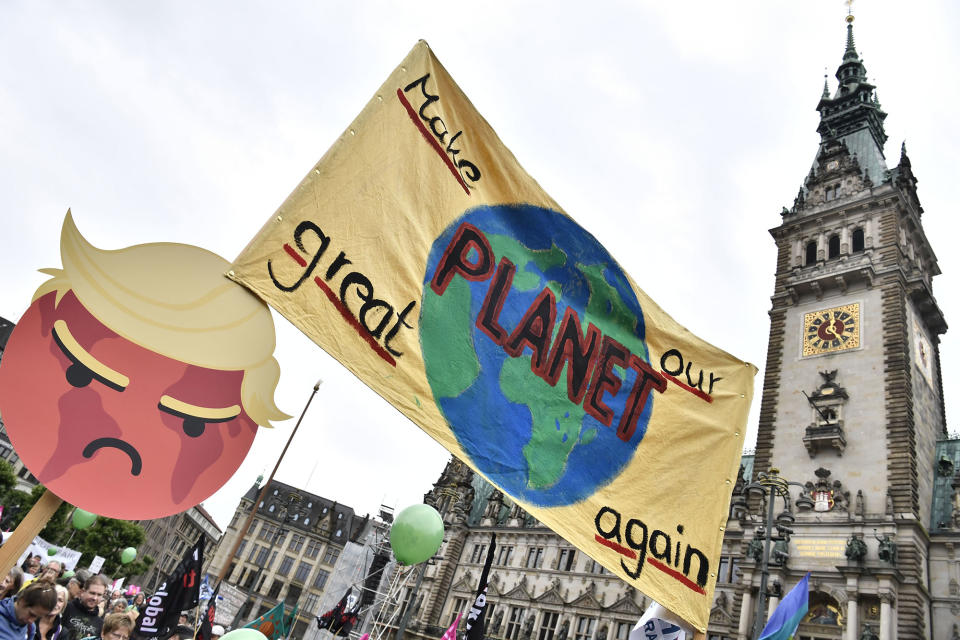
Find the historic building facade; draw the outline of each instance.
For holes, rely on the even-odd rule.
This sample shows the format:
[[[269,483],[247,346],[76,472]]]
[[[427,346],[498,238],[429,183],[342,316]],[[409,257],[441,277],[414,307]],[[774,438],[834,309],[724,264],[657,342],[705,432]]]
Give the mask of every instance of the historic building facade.
[[[135,521],[144,529],[145,539],[138,549],[138,555],[142,557],[150,556],[155,561],[152,567],[144,574],[127,578],[126,583],[139,585],[150,594],[170,574],[183,557],[186,551],[193,546],[202,533],[206,542],[204,549],[206,567],[210,562],[210,555],[221,537],[222,531],[201,503],[181,513],[158,519]]]
[[[348,543],[362,541],[371,525],[370,516],[357,516],[352,508],[274,480],[270,484],[264,500],[257,505],[253,522],[240,543],[235,556],[229,555],[261,490],[259,480],[243,497],[215,552],[208,572],[216,577],[225,565],[229,567],[224,580],[249,596],[235,618],[236,626],[244,624],[284,601],[289,612],[298,605],[298,615],[291,637],[303,638],[318,611],[331,575]]]
[[[437,508],[443,517],[446,531],[444,541],[433,562],[420,565],[413,570],[424,571],[422,580],[410,579],[411,586],[398,595],[402,612],[408,614],[404,638],[439,638],[457,615],[472,603],[493,532],[496,536],[496,548],[489,580],[486,638],[509,640],[624,640],[646,606],[646,598],[520,508],[456,458],[452,458],[431,491],[426,494],[425,502]],[[391,633],[402,624],[402,614],[387,625]]]
[[[766,501],[746,489],[771,468],[791,482],[788,500],[776,499],[779,529],[774,529],[764,619],[808,570],[811,574],[808,612],[797,635],[809,639],[960,639],[960,440],[947,435],[938,341],[948,327],[932,292],[938,261],[924,230],[916,182],[905,146],[899,148],[896,164],[887,165],[884,113],[855,46],[851,16],[834,93],[826,83],[818,105],[820,146],[793,204],[771,232],[778,249],[756,454],[745,455],[731,505],[708,632],[709,639],[751,639],[762,573]],[[645,599],[512,503],[454,459],[424,500],[442,512],[448,532],[436,557],[399,597],[408,617],[388,626],[405,626],[405,637],[436,638],[471,601],[493,531],[498,538],[490,586],[487,638],[519,640],[624,640],[646,604]]]
[[[939,338],[948,328],[933,293],[933,279],[939,273],[937,258],[924,231],[915,178],[905,146],[900,147],[896,166],[887,166],[883,112],[854,43],[852,16],[848,18],[846,47],[836,75],[839,87],[831,94],[826,84],[818,105],[820,144],[812,166],[791,208],[783,208],[781,224],[770,231],[778,248],[767,359],[755,459],[750,461],[756,472],[777,469],[781,477],[800,484],[791,488],[790,502],[775,507],[785,511],[771,561],[771,606],[810,571],[810,611],[798,632],[800,638],[903,638],[958,638],[960,564],[955,555],[960,536],[958,441],[948,439],[939,357]],[[758,497],[745,494],[744,486],[758,475],[747,473],[735,492],[710,628],[711,636],[750,638],[763,558],[760,528],[766,510]]]

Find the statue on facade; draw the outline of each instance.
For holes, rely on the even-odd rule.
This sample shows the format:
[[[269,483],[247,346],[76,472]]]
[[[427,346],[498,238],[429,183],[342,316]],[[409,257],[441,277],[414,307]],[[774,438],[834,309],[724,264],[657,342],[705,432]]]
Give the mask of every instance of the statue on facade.
[[[524,640],[530,640],[533,632],[534,618],[534,614],[529,614],[525,619],[521,633],[521,638]]]
[[[952,507],[951,516],[951,527],[954,529],[960,529],[960,486],[955,488],[955,489],[951,497],[951,503]]]
[[[771,554],[771,562],[785,567],[788,560],[789,552],[788,544],[786,540],[777,540],[774,544]]]
[[[725,612],[727,611],[728,601],[726,592],[722,591],[718,591],[715,601],[715,607]]]
[[[865,497],[861,488],[857,493],[855,500],[855,515],[862,517],[865,515]]]
[[[595,640],[607,640],[608,627],[605,625],[598,630]]]
[[[886,496],[886,515],[894,515],[894,507],[893,498],[889,488],[888,488]]]
[[[569,634],[569,620],[564,620],[559,630],[555,636],[556,640],[566,640]]]
[[[897,549],[896,545],[889,534],[885,534],[881,537],[875,533],[875,538],[879,541],[878,557],[882,560],[892,565],[896,564]]]
[[[860,640],[877,640],[877,636],[873,633],[872,628],[869,624],[865,624],[862,631],[860,635]]]
[[[490,635],[498,635],[501,627],[504,615],[502,610],[498,610],[495,615],[492,621],[492,624],[490,628]]]
[[[746,553],[747,557],[753,558],[755,562],[759,563],[762,562],[763,550],[763,541],[755,537],[750,542],[747,547]]]
[[[958,628],[958,624],[954,622],[952,629],[952,631],[951,640],[960,640],[960,628]]]
[[[860,562],[865,558],[867,551],[866,545],[862,538],[861,534],[853,534],[847,541],[845,553],[848,560],[856,562]]]
[[[493,519],[495,523],[498,522],[503,503],[503,493],[497,489],[494,489],[489,498],[485,510],[484,517]]]

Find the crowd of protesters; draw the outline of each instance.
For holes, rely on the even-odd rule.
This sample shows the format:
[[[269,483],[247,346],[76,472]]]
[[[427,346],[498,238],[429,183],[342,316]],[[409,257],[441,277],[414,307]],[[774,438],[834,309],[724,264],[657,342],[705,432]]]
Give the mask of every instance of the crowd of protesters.
[[[44,565],[39,555],[28,556],[21,567],[14,567],[0,582],[0,640],[131,640],[137,619],[146,606],[146,598],[141,591],[128,600],[119,590],[108,591],[110,583],[106,577],[81,569],[65,578],[62,564],[54,559]],[[196,634],[186,615],[181,615],[178,626],[164,640],[191,640]],[[225,631],[220,625],[214,625],[210,640],[217,640]]]

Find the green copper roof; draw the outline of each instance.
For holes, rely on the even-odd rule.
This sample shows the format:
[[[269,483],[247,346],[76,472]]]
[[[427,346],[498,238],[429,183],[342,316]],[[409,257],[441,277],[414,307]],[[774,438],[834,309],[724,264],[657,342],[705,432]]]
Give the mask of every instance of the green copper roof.
[[[883,125],[886,115],[881,108],[875,93],[875,87],[868,81],[866,69],[855,47],[852,20],[852,16],[848,16],[845,48],[842,60],[835,75],[838,81],[838,87],[831,98],[826,80],[817,109],[822,116],[818,130],[821,136],[821,145],[817,156],[828,142],[843,141],[851,155],[855,155],[860,166],[874,184],[881,184],[889,178],[883,148],[887,138]]]
[[[960,482],[960,438],[937,441],[934,468],[934,486],[930,528],[933,533],[950,529],[952,509],[951,499],[954,489],[952,485],[955,480]]]

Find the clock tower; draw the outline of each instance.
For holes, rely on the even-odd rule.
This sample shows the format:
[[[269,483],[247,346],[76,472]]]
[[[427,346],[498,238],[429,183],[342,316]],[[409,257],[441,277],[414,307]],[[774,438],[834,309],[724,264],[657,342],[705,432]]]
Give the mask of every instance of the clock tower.
[[[818,104],[820,141],[813,163],[794,201],[772,232],[778,251],[754,471],[778,468],[781,476],[806,486],[793,489],[796,521],[786,547],[789,558],[772,576],[788,588],[811,570],[810,613],[798,632],[800,637],[860,638],[866,625],[882,640],[931,637],[931,596],[927,572],[936,446],[946,433],[938,344],[947,326],[933,294],[933,278],[939,274],[937,259],[923,227],[923,210],[917,196],[917,182],[904,144],[892,164],[885,155],[884,113],[854,43],[853,16],[847,16],[846,48],[836,73],[837,89],[831,93],[827,81]],[[745,565],[755,586],[759,566]],[[865,550],[849,555],[849,540]]]

